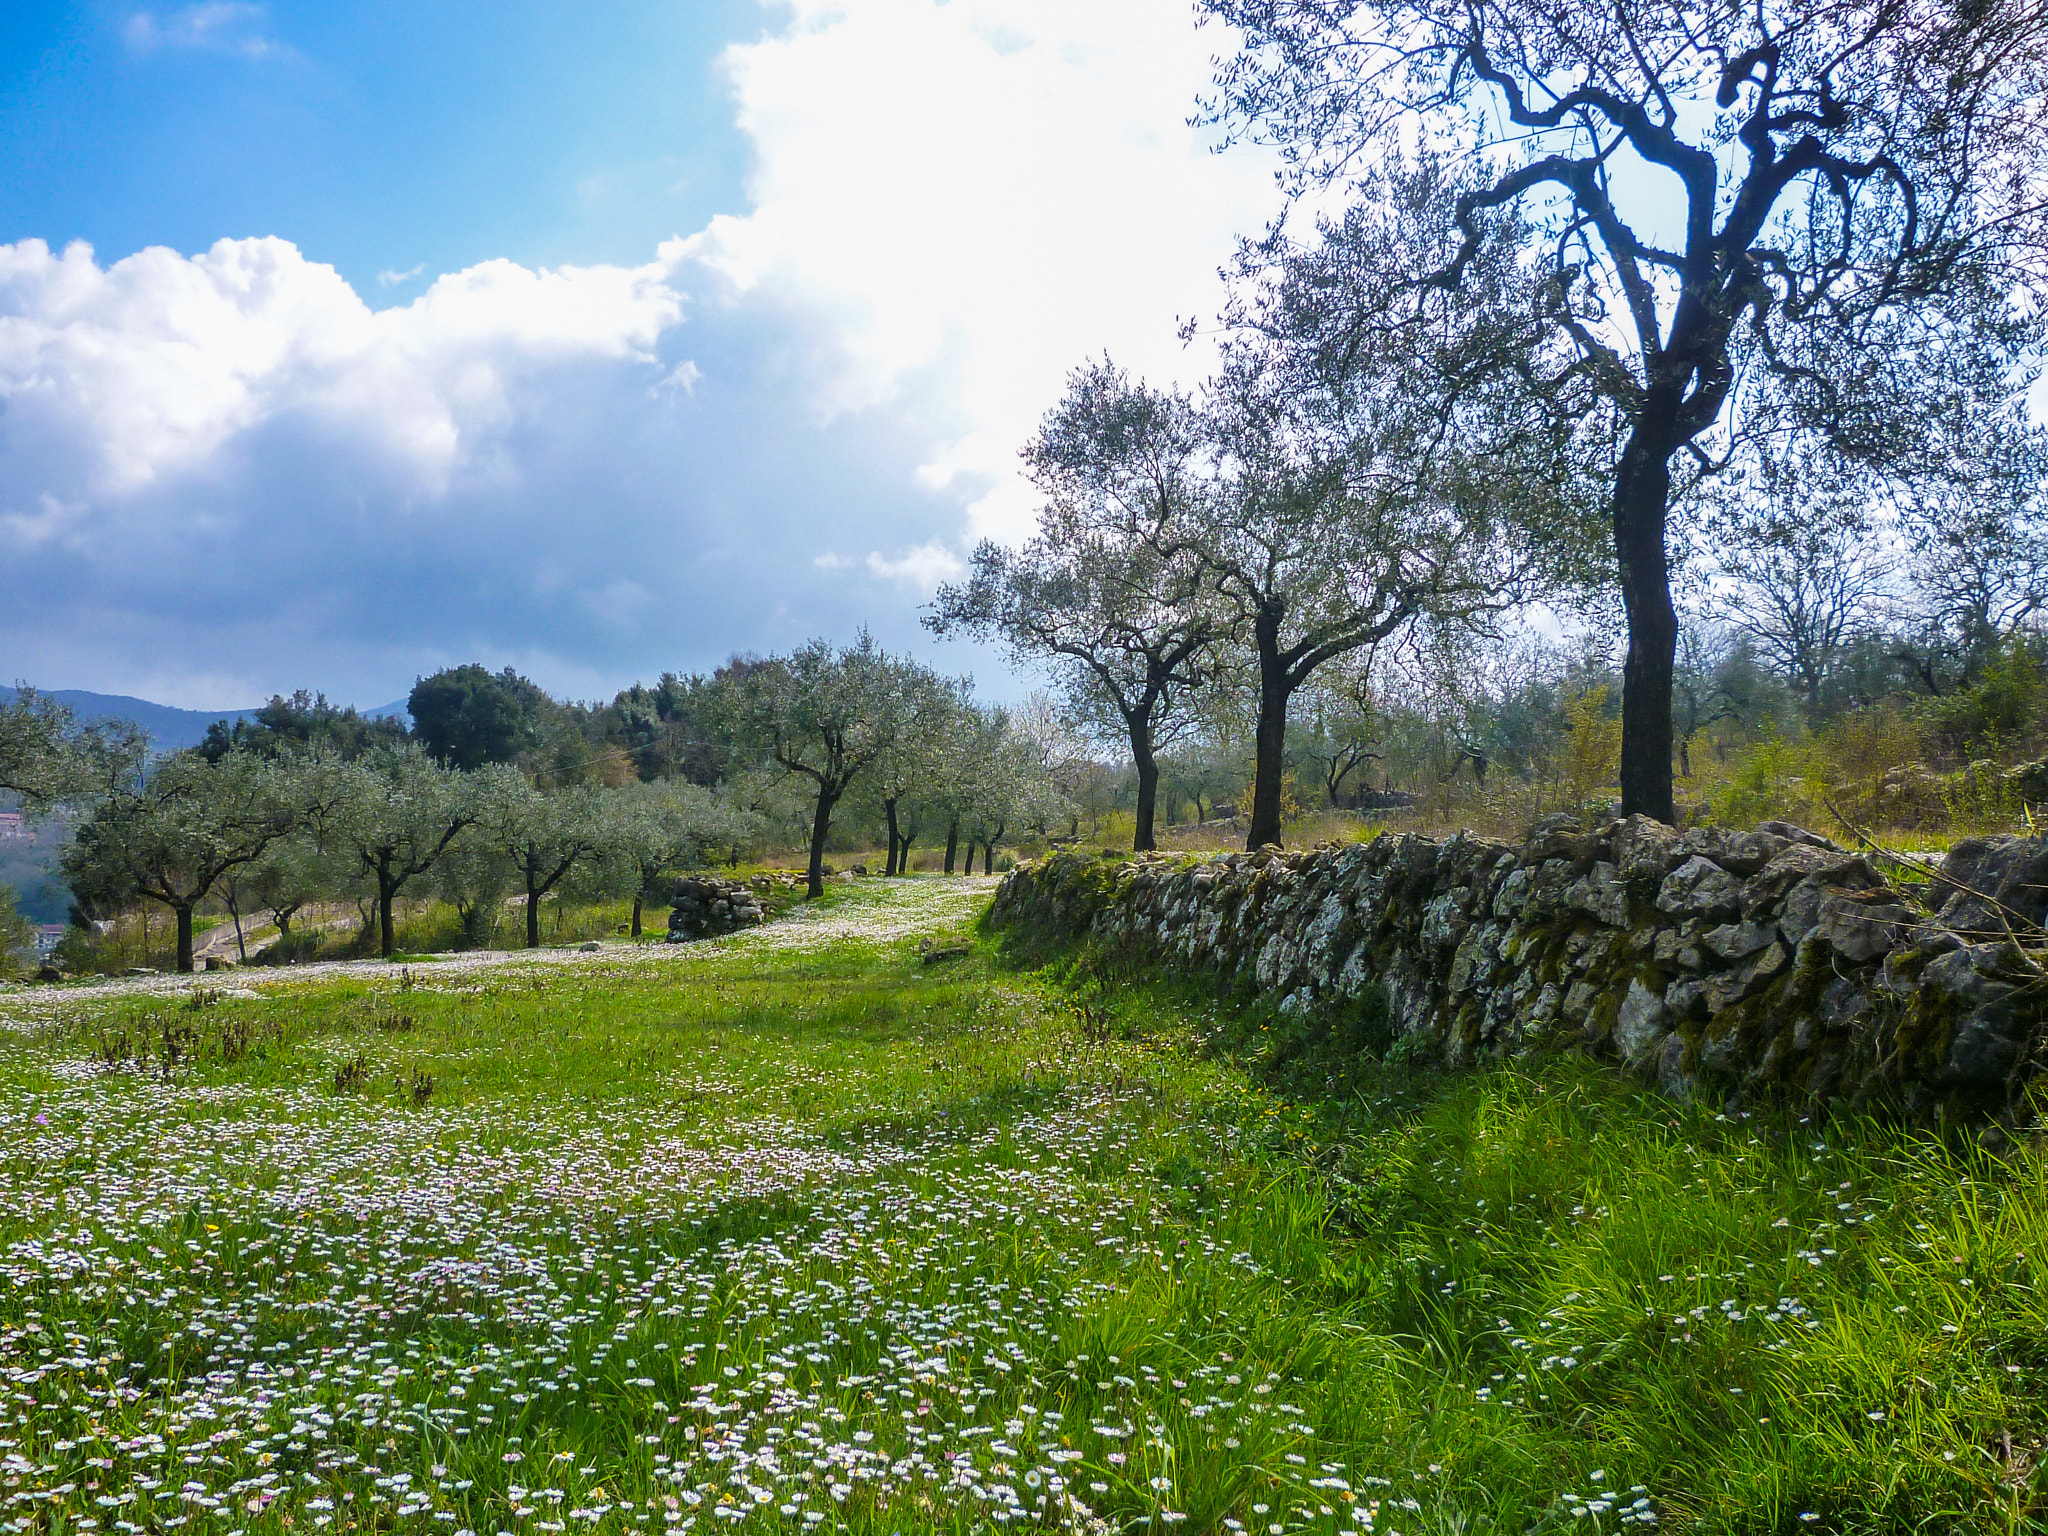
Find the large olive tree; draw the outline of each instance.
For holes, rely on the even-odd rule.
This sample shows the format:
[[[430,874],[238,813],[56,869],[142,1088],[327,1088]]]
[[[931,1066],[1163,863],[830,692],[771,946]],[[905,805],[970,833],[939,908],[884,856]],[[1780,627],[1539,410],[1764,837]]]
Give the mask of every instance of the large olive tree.
[[[1859,462],[1909,465],[1918,452],[1920,414],[1994,379],[2016,341],[2008,295],[2041,277],[2048,136],[2048,12],[2034,0],[1847,0],[1827,5],[1654,0],[1562,5],[1530,0],[1200,0],[1200,10],[1239,29],[1242,45],[1220,68],[1214,117],[1281,146],[1295,191],[1371,195],[1376,172],[1406,144],[1454,152],[1465,181],[1450,191],[1466,237],[1422,286],[1460,287],[1503,237],[1548,275],[1536,312],[1541,340],[1502,359],[1572,414],[1601,403],[1615,446],[1606,457],[1607,517],[1630,637],[1624,671],[1622,809],[1672,818],[1672,671],[1678,625],[1670,590],[1674,465],[1713,466],[1757,390],[1784,398],[1792,424]]]
[[[162,760],[141,782],[126,786],[100,800],[63,855],[63,872],[74,892],[89,905],[112,905],[138,897],[169,907],[176,919],[176,966],[181,973],[193,970],[193,913],[199,903],[215,892],[223,877],[254,862],[292,833],[303,812],[291,774],[254,753],[234,750],[213,763],[193,752]]]
[[[811,792],[810,843],[807,889],[812,900],[823,894],[823,858],[834,812],[851,787],[896,745],[938,727],[927,713],[940,690],[932,689],[929,669],[885,653],[864,629],[853,644],[842,648],[820,638],[731,679],[720,711],[730,736],[742,750],[755,753],[809,783]]]
[[[1127,742],[1139,779],[1133,849],[1153,849],[1159,752],[1185,723],[1184,696],[1212,679],[1215,649],[1228,620],[1207,598],[1186,534],[1213,490],[1213,445],[1201,412],[1190,398],[1147,386],[1106,361],[1079,370],[1023,454],[1034,485],[1045,497],[1035,536],[1018,550],[985,541],[974,553],[967,581],[942,587],[925,623],[937,633],[1000,639],[1019,663],[1049,665],[1076,713],[1109,726]]]

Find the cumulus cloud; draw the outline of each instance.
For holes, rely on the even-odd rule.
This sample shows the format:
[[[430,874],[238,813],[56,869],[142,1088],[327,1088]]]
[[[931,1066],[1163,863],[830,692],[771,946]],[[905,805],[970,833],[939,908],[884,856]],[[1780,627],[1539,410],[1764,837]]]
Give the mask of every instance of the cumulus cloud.
[[[0,643],[18,674],[56,686],[90,686],[203,705],[225,705],[305,680],[378,703],[423,671],[466,658],[522,666],[553,688],[594,695],[662,667],[712,665],[731,649],[771,649],[860,624],[874,599],[809,567],[820,524],[872,545],[932,538],[958,519],[946,497],[905,493],[923,443],[899,421],[865,412],[822,426],[787,381],[833,365],[829,343],[776,310],[738,301],[693,325],[670,265],[533,270],[500,260],[439,278],[411,304],[373,311],[337,274],[279,239],[224,241],[194,257],[152,249],[103,267],[86,247],[0,246]],[[245,680],[235,696],[194,694],[231,677]]]
[[[1217,275],[1238,234],[1258,229],[1273,211],[1272,161],[1250,151],[1221,156],[1186,122],[1221,38],[1193,27],[1184,0],[1034,0],[793,0],[794,20],[782,33],[728,53],[741,124],[757,150],[750,214],[716,219],[676,253],[714,269],[741,292],[767,291],[819,315],[843,344],[845,369],[812,385],[825,412],[891,401],[922,412],[934,427],[926,481],[967,491],[973,531],[1014,537],[1027,526],[1033,503],[1015,482],[1016,451],[1073,367],[1102,350],[1162,382],[1199,377],[1212,358],[1179,346],[1175,320],[1215,311]]]
[[[796,0],[786,28],[728,56],[739,118],[756,151],[751,211],[666,243],[645,265],[535,269],[497,260],[433,279],[411,302],[378,308],[285,239],[224,240],[196,256],[152,248],[105,264],[86,246],[0,245],[0,646],[32,681],[226,705],[306,682],[378,703],[433,666],[472,659],[523,667],[551,688],[592,696],[667,666],[694,667],[868,624],[889,644],[923,645],[915,610],[981,532],[1016,536],[1033,510],[1014,453],[1073,365],[1103,349],[1163,382],[1207,366],[1175,341],[1175,318],[1216,306],[1215,268],[1269,210],[1269,168],[1255,158],[1217,157],[1184,122],[1208,55],[1179,0],[1103,6],[1070,0]],[[256,7],[205,5],[135,19],[134,47],[212,46],[264,34]]]
[[[0,248],[0,395],[9,405],[11,440],[27,464],[95,496],[113,518],[121,499],[168,475],[195,470],[256,424],[291,416],[313,417],[367,460],[390,465],[417,490],[442,492],[458,465],[486,463],[488,444],[512,422],[511,380],[524,371],[583,358],[651,361],[654,340],[681,317],[682,302],[660,267],[533,270],[496,260],[441,279],[409,306],[373,312],[331,267],[309,262],[285,240],[224,240],[196,258],[154,247],[102,269],[83,243],[55,255],[38,239]]]

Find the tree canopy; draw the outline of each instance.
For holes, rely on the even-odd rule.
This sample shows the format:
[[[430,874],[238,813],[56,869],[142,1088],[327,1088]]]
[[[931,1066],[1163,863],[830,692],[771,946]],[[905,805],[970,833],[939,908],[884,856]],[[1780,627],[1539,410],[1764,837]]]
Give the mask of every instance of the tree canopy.
[[[453,768],[468,770],[495,763],[509,763],[543,744],[542,721],[551,702],[543,691],[509,667],[495,674],[480,665],[472,664],[444,670],[417,681],[407,701],[416,739],[431,756]]]
[[[1454,157],[1457,248],[1411,290],[1415,300],[1464,284],[1502,242],[1541,265],[1540,332],[1503,350],[1499,365],[1567,419],[1586,423],[1589,452],[1606,465],[1613,552],[1630,635],[1623,675],[1623,808],[1672,819],[1671,684],[1678,625],[1669,575],[1675,463],[1710,472],[1742,435],[1813,434],[1848,459],[1905,474],[1951,474],[1964,466],[1925,462],[1914,426],[1949,401],[2011,394],[2038,312],[2009,300],[2042,277],[2048,14],[2026,0],[1855,0],[1831,7],[1731,7],[1676,0],[1592,8],[1497,0],[1447,6],[1432,0],[1202,0],[1201,11],[1238,29],[1243,45],[1221,64],[1211,118],[1280,146],[1294,193],[1333,189],[1368,203],[1381,196],[1384,164],[1403,150]]]

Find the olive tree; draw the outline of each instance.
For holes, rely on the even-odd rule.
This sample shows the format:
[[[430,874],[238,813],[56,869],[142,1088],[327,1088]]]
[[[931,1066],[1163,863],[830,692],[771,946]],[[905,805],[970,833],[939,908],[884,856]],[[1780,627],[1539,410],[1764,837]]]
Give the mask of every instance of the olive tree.
[[[1382,757],[1378,731],[1380,709],[1373,690],[1369,651],[1366,665],[1323,676],[1308,690],[1311,707],[1299,754],[1317,773],[1327,805],[1334,809],[1344,807],[1346,780]]]
[[[478,816],[477,835],[505,855],[524,898],[526,947],[539,948],[541,900],[558,887],[577,865],[608,847],[618,834],[613,798],[599,785],[574,785],[551,792],[538,791],[515,770],[504,766],[474,774],[469,791]]]
[[[1087,784],[1104,771],[1094,741],[1077,711],[1062,707],[1049,692],[1038,688],[1009,710],[1011,728],[1029,743],[1049,780],[1065,800],[1070,834],[1078,835],[1079,801]],[[1039,829],[1049,834],[1049,826]]]
[[[377,748],[356,759],[328,766],[324,808],[316,827],[323,846],[342,856],[373,885],[379,953],[388,959],[395,949],[394,902],[405,886],[433,869],[463,834],[483,813],[468,776],[439,764],[414,744]]]
[[[0,792],[12,794],[27,813],[43,812],[56,802],[118,787],[139,771],[147,751],[147,738],[138,728],[120,721],[79,726],[67,708],[24,684],[0,705]]]
[[[170,908],[176,918],[176,966],[181,973],[193,970],[193,913],[226,876],[253,862],[293,831],[301,816],[285,775],[272,763],[252,753],[236,751],[213,763],[198,754],[181,754],[161,761],[142,781],[104,797],[79,829],[63,858],[63,873],[74,891],[88,905],[112,905],[138,896]]]
[[[931,672],[914,663],[887,655],[864,629],[853,645],[841,648],[819,638],[784,657],[775,657],[731,681],[722,711],[734,743],[755,751],[788,773],[809,781],[811,792],[810,841],[807,889],[812,900],[823,894],[823,858],[834,812],[847,792],[892,748],[937,724],[928,718]]]
[[[473,831],[458,837],[434,866],[431,876],[437,896],[455,910],[462,946],[471,950],[488,948],[498,934],[516,878],[513,862],[501,845]]]
[[[1280,841],[1288,716],[1292,698],[1323,666],[1376,646],[1425,619],[1439,626],[1482,620],[1563,584],[1583,581],[1585,501],[1566,429],[1483,366],[1526,305],[1529,279],[1497,248],[1467,291],[1440,295],[1416,324],[1380,325],[1357,317],[1382,314],[1431,256],[1454,247],[1457,233],[1434,194],[1434,175],[1421,175],[1370,217],[1359,211],[1280,263],[1270,286],[1242,309],[1211,399],[1212,427],[1223,451],[1223,491],[1202,501],[1182,536],[1249,651],[1256,698],[1250,848]]]
[[[1441,147],[1463,170],[1447,191],[1465,238],[1410,294],[1462,286],[1503,239],[1547,275],[1535,311],[1541,334],[1502,351],[1502,364],[1569,415],[1605,421],[1614,447],[1602,457],[1612,549],[1629,631],[1623,682],[1622,810],[1672,820],[1672,674],[1678,622],[1672,599],[1669,524],[1678,492],[1673,465],[1711,466],[1759,393],[1783,392],[1794,422],[1860,462],[1911,465],[1925,409],[1994,377],[2030,327],[2007,297],[2041,279],[2048,124],[2048,11],[2031,0],[1855,0],[1804,6],[1639,0],[1592,6],[1513,0],[1200,0],[1199,10],[1238,28],[1243,46],[1221,66],[1209,116],[1281,147],[1293,192],[1374,196],[1376,171],[1406,143]],[[1991,366],[1961,363],[1976,337],[1990,337]]]
[[[1176,812],[1182,801],[1191,803],[1198,823],[1220,814],[1222,806],[1234,804],[1246,785],[1249,758],[1240,741],[1213,730],[1180,744],[1173,753],[1161,760],[1171,808]]]
[[[867,778],[866,792],[882,823],[887,842],[885,876],[907,873],[910,849],[941,789],[941,781],[961,746],[959,728],[969,704],[967,684],[927,674],[909,684],[918,695],[910,703],[924,724],[917,731],[904,733],[877,761]]]
[[[2048,465],[2048,435],[2009,412],[1959,410],[1927,423],[1925,434],[1945,456],[1975,472],[1934,478],[1906,489],[1898,513],[1909,556],[1904,568],[1921,618],[1937,649],[1952,657],[1961,676],[1973,676],[2011,631],[2048,616],[2048,507],[2042,495],[2042,472]],[[1931,657],[1915,664],[1932,691],[1940,691]]]
[[[1708,523],[1717,559],[1707,612],[1753,642],[1757,654],[1797,689],[1810,720],[1819,714],[1839,660],[1850,643],[1876,622],[1893,568],[1867,478],[1808,450],[1762,463],[1755,472],[1718,487],[1721,506]],[[1690,723],[1693,712],[1681,669],[1673,675],[1678,720]]]
[[[324,852],[304,828],[275,844],[239,874],[239,886],[260,909],[268,912],[283,939],[289,939],[300,912],[312,903],[337,896],[347,885],[352,871],[332,855]],[[306,806],[310,826],[317,823],[318,806]]]
[[[1200,410],[1184,395],[1152,389],[1106,361],[1079,370],[1023,455],[1034,484],[1046,497],[1035,536],[1017,551],[987,540],[974,551],[968,580],[941,588],[926,623],[934,632],[1000,639],[1021,664],[1049,664],[1077,713],[1112,726],[1128,743],[1139,781],[1133,849],[1153,849],[1159,750],[1176,736],[1186,716],[1176,708],[1185,692],[1208,683],[1225,620],[1206,599],[1199,569],[1185,540],[1188,525],[1212,494],[1208,463],[1212,448]]]
[[[974,708],[960,733],[971,749],[959,759],[958,776],[949,788],[948,809],[967,846],[964,873],[972,874],[975,847],[982,848],[984,874],[994,874],[995,849],[1011,831],[1046,823],[1064,816],[1069,803],[1058,789],[1035,742],[1013,728],[1008,712],[1000,708]]]
[[[756,840],[766,828],[768,819],[721,791],[676,779],[627,785],[611,792],[611,838],[601,856],[616,866],[624,884],[632,888],[631,934],[637,938],[643,932],[644,908],[650,898],[660,900],[656,887],[664,873],[714,862]]]

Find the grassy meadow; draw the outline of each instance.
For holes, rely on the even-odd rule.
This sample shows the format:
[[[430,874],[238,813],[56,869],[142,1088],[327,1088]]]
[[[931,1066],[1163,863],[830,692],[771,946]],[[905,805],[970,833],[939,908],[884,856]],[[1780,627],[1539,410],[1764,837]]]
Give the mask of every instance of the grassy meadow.
[[[1571,1061],[1443,1078],[1358,1054],[1357,1021],[1305,1021],[1160,985],[1014,966],[972,929],[986,883],[918,879],[854,884],[773,927],[690,947],[607,945],[601,954],[358,966],[250,981],[0,992],[0,1371],[0,1535],[420,1533],[1093,1531],[1370,1532],[2010,1532],[2041,1528],[2048,1424],[2047,1182],[2030,1147],[2000,1159],[1885,1126],[1684,1109]],[[926,964],[920,940],[970,940],[966,957]]]

